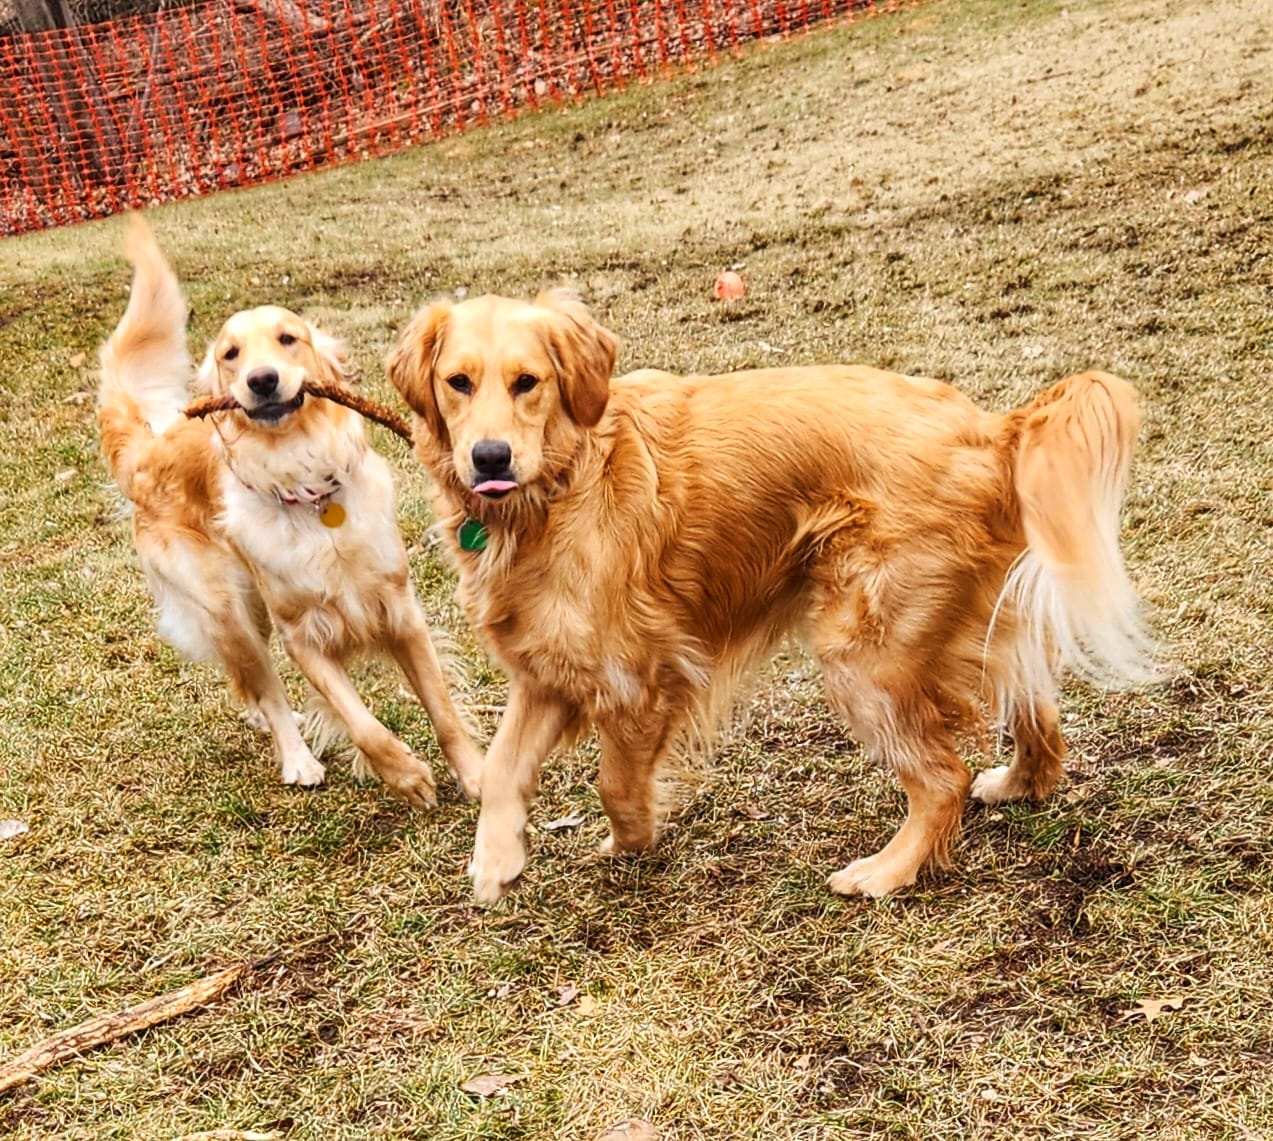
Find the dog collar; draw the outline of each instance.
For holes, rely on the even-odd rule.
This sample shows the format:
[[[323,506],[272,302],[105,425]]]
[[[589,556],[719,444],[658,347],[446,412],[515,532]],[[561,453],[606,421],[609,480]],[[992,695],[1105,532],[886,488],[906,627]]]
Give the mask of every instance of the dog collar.
[[[338,483],[333,489],[317,496],[304,498],[285,495],[279,491],[275,491],[275,497],[279,503],[285,506],[305,506],[315,509],[320,521],[325,527],[332,529],[338,528],[345,522],[347,515],[344,507],[333,498],[341,488]]]
[[[329,501],[340,488],[338,486],[332,490],[315,496],[307,496],[303,497],[286,495],[279,491],[275,491],[275,497],[280,503],[288,506],[305,505],[320,508]]]

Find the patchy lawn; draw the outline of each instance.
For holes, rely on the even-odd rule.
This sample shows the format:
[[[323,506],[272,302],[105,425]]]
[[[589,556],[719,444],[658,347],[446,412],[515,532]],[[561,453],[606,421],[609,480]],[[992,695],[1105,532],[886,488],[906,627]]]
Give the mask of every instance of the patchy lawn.
[[[472,906],[464,873],[476,812],[449,792],[434,814],[417,814],[334,763],[328,788],[308,795],[275,784],[264,743],[239,722],[214,669],[186,664],[157,642],[128,533],[94,448],[94,354],[127,297],[119,220],[0,242],[0,815],[30,828],[0,843],[0,1060],[52,1033],[246,959],[278,955],[215,1007],[94,1052],[0,1098],[4,1137],[150,1141],[224,1127],[308,1139],[596,1138],[611,1123],[639,1116],[670,1139],[1201,1137],[1246,1140],[1273,1134],[1273,619],[1273,84],[1273,11],[1260,1],[938,2],[834,28],[659,84],[464,135],[393,159],[155,211],[151,220],[187,287],[201,340],[235,307],[270,300],[304,309],[353,341],[370,394],[393,401],[378,361],[413,307],[437,291],[525,293],[550,280],[574,282],[625,343],[621,364],[687,370],[840,358],[942,376],[996,408],[1018,403],[1067,371],[1096,365],[1128,376],[1148,409],[1125,522],[1128,558],[1178,670],[1172,683],[1142,694],[1068,693],[1069,784],[1045,807],[970,808],[956,867],[883,904],[830,898],[823,877],[886,839],[902,815],[902,795],[841,734],[801,653],[780,657],[653,857],[613,862],[593,854],[603,830],[590,743],[552,762],[532,818],[539,825],[525,882],[495,911]],[[468,634],[428,539],[422,474],[393,437],[376,436],[398,467],[418,589],[467,670],[465,689],[489,733],[504,690]],[[390,671],[370,664],[358,675],[372,705],[441,769],[425,720]],[[716,272],[739,264],[749,293],[726,306],[710,298]],[[486,1098],[460,1086],[487,1073],[519,1079]]]

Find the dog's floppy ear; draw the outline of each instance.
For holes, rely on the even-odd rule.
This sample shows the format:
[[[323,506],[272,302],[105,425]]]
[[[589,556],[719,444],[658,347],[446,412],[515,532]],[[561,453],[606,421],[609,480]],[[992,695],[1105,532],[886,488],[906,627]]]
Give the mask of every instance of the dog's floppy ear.
[[[309,323],[310,337],[316,359],[325,382],[341,384],[350,378],[350,365],[348,349],[343,341]]]
[[[536,299],[536,305],[550,311],[550,318],[546,323],[549,346],[561,380],[561,396],[566,412],[575,423],[585,428],[592,428],[601,419],[608,401],[610,381],[619,347],[618,339],[594,320],[584,303],[571,291],[558,288],[541,292]]]
[[[432,437],[445,445],[449,438],[436,398],[433,373],[441,340],[449,320],[453,303],[444,299],[425,306],[412,318],[387,356],[385,362],[389,379],[411,409],[424,420]]]
[[[216,340],[209,343],[195,376],[195,390],[210,393],[220,393],[219,376],[215,354]]]

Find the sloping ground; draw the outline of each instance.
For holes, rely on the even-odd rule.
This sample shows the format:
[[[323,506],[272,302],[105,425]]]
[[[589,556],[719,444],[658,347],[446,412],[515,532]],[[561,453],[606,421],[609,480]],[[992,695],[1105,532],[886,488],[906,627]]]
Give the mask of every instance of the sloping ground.
[[[1273,715],[1273,529],[1271,231],[1273,215],[1273,15],[1263,3],[986,3],[936,4],[761,51],[717,69],[479,132],[394,160],[156,211],[153,222],[189,287],[200,338],[231,308],[268,298],[308,309],[354,340],[370,393],[389,400],[378,359],[414,305],[435,291],[527,291],[548,280],[574,280],[625,342],[622,364],[706,370],[786,360],[857,359],[950,378],[987,403],[1006,408],[1067,371],[1096,364],[1128,375],[1145,396],[1147,419],[1125,522],[1128,557],[1177,668],[1172,682],[1141,695],[1068,694],[1069,785],[1047,806],[969,811],[956,867],[881,905],[829,899],[822,877],[887,837],[901,815],[901,797],[840,734],[800,653],[782,657],[654,857],[611,863],[592,854],[603,832],[589,745],[553,763],[539,803],[527,882],[495,912],[472,908],[463,874],[475,813],[452,798],[421,818],[332,765],[332,787],[307,797],[271,784],[261,742],[238,725],[217,678],[155,646],[134,560],[92,447],[91,352],[124,303],[117,222],[0,242],[0,680],[0,816],[31,825],[0,852],[0,1057],[63,1025],[171,989],[227,963],[279,951],[280,958],[226,1003],[69,1065],[0,1101],[0,1133],[20,1138],[167,1139],[224,1125],[304,1138],[592,1138],[623,1117],[645,1117],[668,1138],[1004,1137],[1253,1138],[1273,1133]],[[402,468],[404,525],[419,545],[416,580],[468,669],[471,700],[495,708],[503,691],[466,633],[426,540],[421,475],[391,438],[382,442]],[[383,670],[362,675],[373,706],[423,750],[428,726]],[[712,278],[739,263],[750,292],[728,307],[710,300]],[[521,1079],[485,1100],[458,1087],[489,1072]]]

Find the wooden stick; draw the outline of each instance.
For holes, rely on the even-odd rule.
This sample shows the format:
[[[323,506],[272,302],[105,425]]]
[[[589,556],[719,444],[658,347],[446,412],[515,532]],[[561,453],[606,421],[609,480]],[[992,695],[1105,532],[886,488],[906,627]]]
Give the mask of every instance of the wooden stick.
[[[57,1033],[0,1067],[0,1093],[24,1084],[44,1070],[76,1057],[97,1046],[108,1043],[208,1005],[228,992],[254,964],[241,963],[194,982],[178,990],[160,995],[116,1013],[101,1016]]]
[[[303,390],[308,394],[340,404],[387,428],[406,442],[412,444],[412,435],[410,426],[405,419],[388,407],[360,396],[342,386],[310,381],[303,386]],[[200,418],[213,413],[233,410],[240,407],[232,395],[225,394],[199,398],[186,407],[185,414],[188,418]]]
[[[387,428],[410,445],[412,441],[412,433],[410,425],[401,416],[386,406],[362,397],[342,386],[324,384],[320,382],[311,381],[304,385],[305,391],[321,398],[331,400],[350,408],[366,418],[378,423]]]
[[[228,394],[222,395],[210,395],[196,399],[185,408],[184,413],[187,418],[202,418],[213,413],[233,410],[240,407],[234,397]]]

